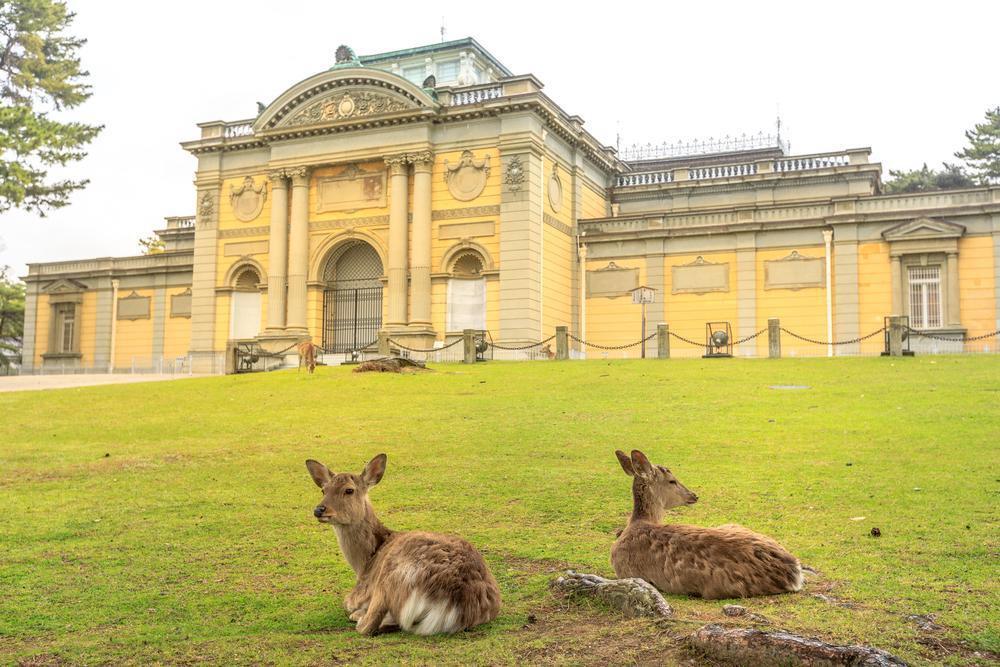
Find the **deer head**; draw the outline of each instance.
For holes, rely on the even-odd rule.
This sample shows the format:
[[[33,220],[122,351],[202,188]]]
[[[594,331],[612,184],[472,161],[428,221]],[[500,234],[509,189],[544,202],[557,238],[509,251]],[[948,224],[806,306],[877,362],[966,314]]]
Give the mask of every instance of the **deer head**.
[[[633,494],[637,513],[641,509],[649,513],[658,521],[664,510],[683,505],[692,505],[698,500],[697,496],[682,484],[666,467],[652,464],[640,450],[633,450],[630,457],[620,450],[616,450],[616,455],[624,472],[633,478]]]
[[[348,526],[365,521],[370,507],[368,500],[368,490],[380,481],[385,471],[387,459],[386,454],[379,454],[367,464],[361,474],[345,473],[334,473],[324,465],[312,459],[306,461],[306,466],[316,484],[323,492],[323,498],[320,504],[315,507],[313,514],[320,522],[343,526]]]

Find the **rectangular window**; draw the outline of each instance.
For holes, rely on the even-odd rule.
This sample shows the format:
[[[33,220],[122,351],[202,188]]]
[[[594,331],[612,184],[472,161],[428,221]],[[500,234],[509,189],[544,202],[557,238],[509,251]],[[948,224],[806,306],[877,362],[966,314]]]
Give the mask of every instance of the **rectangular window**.
[[[454,82],[458,79],[459,63],[457,60],[437,63],[436,70],[436,77],[438,84],[450,84]]]
[[[75,328],[75,304],[69,303],[56,305],[56,327],[57,343],[55,349],[60,353],[71,353],[75,352],[74,348]]]
[[[425,78],[425,69],[423,65],[413,67],[408,67],[403,69],[403,76],[410,81],[418,86],[421,85]]]
[[[942,312],[940,266],[911,266],[908,271],[910,306],[910,326],[918,329],[929,328],[938,328],[942,326]]]

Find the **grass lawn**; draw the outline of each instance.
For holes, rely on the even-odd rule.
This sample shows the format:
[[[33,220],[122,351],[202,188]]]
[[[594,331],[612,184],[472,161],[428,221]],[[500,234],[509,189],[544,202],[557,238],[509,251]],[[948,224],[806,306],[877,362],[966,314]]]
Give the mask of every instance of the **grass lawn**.
[[[922,358],[550,362],[441,365],[429,373],[354,375],[346,368],[320,368],[314,376],[289,372],[0,395],[0,661],[31,664],[188,662],[267,663],[526,663],[698,662],[680,639],[705,622],[750,623],[721,615],[722,602],[668,597],[678,620],[668,623],[628,621],[592,604],[554,599],[546,583],[567,566],[610,576],[609,549],[631,506],[629,484],[612,451],[640,448],[700,496],[698,504],[669,512],[666,521],[708,526],[734,522],[771,535],[817,571],[803,593],[741,602],[776,627],[836,641],[872,643],[916,664],[986,664],[1000,653],[1000,520],[1000,355]],[[371,495],[380,517],[391,528],[457,532],[482,550],[501,585],[505,605],[497,621],[458,636],[423,638],[398,633],[372,638],[358,637],[341,604],[354,579],[330,528],[317,523],[310,512],[321,496],[302,463],[308,457],[356,473],[379,451],[389,454],[387,473]],[[931,614],[941,630],[920,630],[912,614]],[[808,385],[803,390],[775,390],[770,385]]]

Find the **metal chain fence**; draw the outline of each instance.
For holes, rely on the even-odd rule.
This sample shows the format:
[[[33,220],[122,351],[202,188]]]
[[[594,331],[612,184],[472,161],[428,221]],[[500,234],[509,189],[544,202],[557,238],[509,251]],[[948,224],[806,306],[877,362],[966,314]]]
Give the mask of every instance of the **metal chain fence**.
[[[613,346],[603,345],[589,342],[579,338],[572,334],[567,334],[569,338],[585,346],[606,351],[622,350],[637,346],[649,341],[656,337],[657,334],[654,333],[643,339],[630,343]]]
[[[785,333],[792,337],[802,341],[818,345],[825,346],[831,345],[835,346],[852,344],[864,341],[884,332],[886,328],[882,327],[866,335],[851,339],[842,341],[822,341],[802,336],[791,331],[783,327],[780,327],[781,332]]]

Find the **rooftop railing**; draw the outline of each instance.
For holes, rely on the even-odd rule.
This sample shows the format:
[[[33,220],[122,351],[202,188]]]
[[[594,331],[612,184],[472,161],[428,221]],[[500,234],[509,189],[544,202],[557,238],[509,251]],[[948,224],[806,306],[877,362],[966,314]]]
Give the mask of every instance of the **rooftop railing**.
[[[244,122],[228,123],[224,126],[223,135],[224,138],[237,138],[241,137],[252,136],[253,134],[252,122],[242,121]]]
[[[626,162],[676,158],[690,156],[777,148],[785,152],[788,148],[788,144],[781,140],[780,136],[761,133],[756,134],[735,136],[735,137],[726,136],[718,139],[710,137],[706,140],[698,140],[686,142],[680,140],[675,143],[665,142],[658,144],[651,143],[631,145],[619,150],[619,158]]]
[[[450,102],[450,106],[460,106],[479,103],[497,99],[503,96],[503,88],[499,85],[493,85],[488,87],[469,90],[452,91]]]
[[[616,187],[626,187],[656,185],[688,181],[703,181],[716,179],[737,178],[773,173],[791,173],[844,167],[868,163],[869,148],[862,148],[827,154],[818,154],[795,156],[778,159],[769,158],[752,161],[727,164],[696,166],[678,166],[672,169],[666,169],[620,174],[616,180]]]

